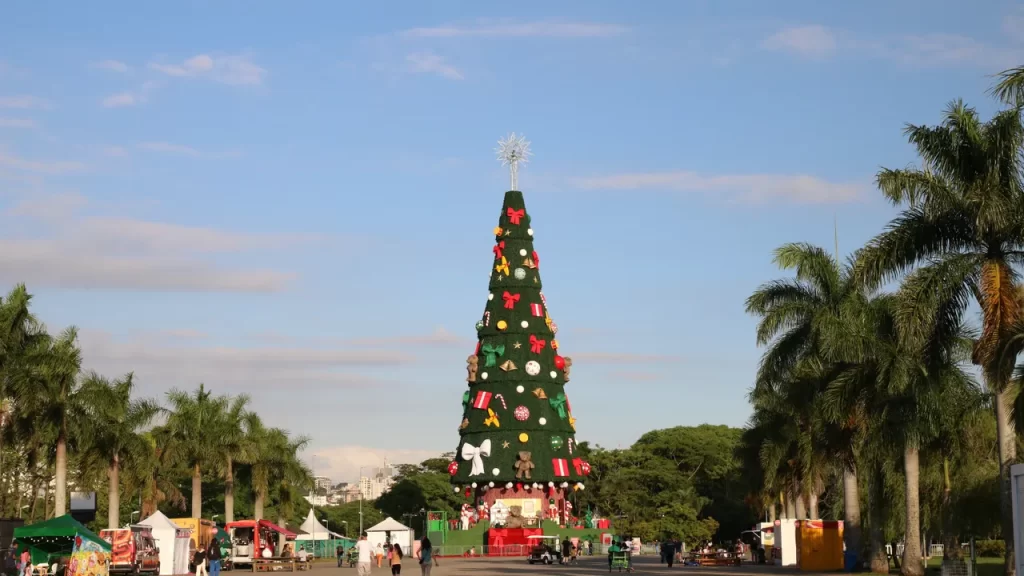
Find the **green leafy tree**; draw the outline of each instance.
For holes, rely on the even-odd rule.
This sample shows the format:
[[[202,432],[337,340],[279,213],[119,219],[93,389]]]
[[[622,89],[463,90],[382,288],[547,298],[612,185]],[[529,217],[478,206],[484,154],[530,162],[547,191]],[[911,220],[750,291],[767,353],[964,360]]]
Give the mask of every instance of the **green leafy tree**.
[[[755,409],[765,411],[761,425],[771,422],[773,427],[760,454],[764,470],[771,474],[770,487],[784,492],[796,504],[788,514],[802,517],[800,510],[806,494],[812,517],[818,517],[817,502],[829,464],[837,455],[843,477],[845,541],[848,550],[861,552],[861,516],[857,474],[857,447],[865,425],[863,416],[856,412],[848,413],[845,418],[827,418],[821,404],[821,394],[843,366],[844,357],[849,355],[844,334],[851,326],[851,320],[865,304],[867,295],[854,280],[850,266],[843,266],[823,249],[807,244],[786,244],[775,251],[775,262],[780,268],[795,271],[795,278],[776,280],[760,286],[746,301],[747,312],[758,316],[757,342],[767,347],[760,364],[751,396]]]
[[[217,448],[222,466],[222,475],[224,479],[224,502],[225,510],[224,514],[225,522],[234,522],[235,486],[235,463],[248,461],[254,450],[247,438],[245,427],[250,399],[247,395],[241,395],[231,398],[216,429],[217,443]]]
[[[80,392],[84,398],[90,432],[90,442],[89,451],[105,463],[108,475],[108,528],[120,528],[120,503],[121,472],[124,467],[136,467],[147,464],[149,446],[142,432],[160,411],[155,402],[145,399],[132,399],[134,388],[133,374],[129,373],[119,380],[113,382],[95,373],[89,373],[85,378]]]
[[[166,394],[171,407],[166,426],[173,439],[167,446],[174,451],[174,457],[183,462],[190,469],[192,478],[191,497],[191,514],[193,518],[202,518],[202,470],[208,466],[215,466],[218,461],[218,439],[215,433],[223,419],[228,402],[226,397],[213,395],[203,383],[191,394],[178,390],[172,390]]]
[[[1007,553],[1005,568],[1008,574],[1014,571],[1009,466],[1016,458],[1015,434],[1010,410],[1016,391],[1010,382],[1015,351],[1004,351],[1012,327],[1021,317],[1021,303],[1017,296],[1015,265],[1024,246],[1024,197],[1021,190],[1021,148],[1024,138],[1019,109],[1003,111],[984,123],[975,110],[956,100],[947,109],[942,124],[935,126],[908,125],[905,132],[921,158],[921,167],[894,170],[885,168],[877,176],[877,184],[885,196],[903,211],[859,253],[856,275],[871,287],[900,277],[918,265],[926,269],[907,298],[926,301],[933,297],[958,304],[949,313],[962,314],[971,299],[977,300],[982,312],[982,333],[973,350],[972,361],[981,367],[987,387],[994,393],[1002,478],[1002,521]]]
[[[463,396],[464,411],[456,462],[459,467],[450,479],[457,487],[477,483],[482,489],[493,483],[496,489],[510,483],[575,483],[585,480],[581,465],[574,465],[570,447],[575,441],[575,420],[564,388],[572,361],[560,356],[541,292],[538,256],[534,249],[530,215],[526,211],[522,193],[510,190],[505,195],[495,235],[489,294],[483,318],[478,325],[479,346],[476,354],[469,358],[469,389]]]

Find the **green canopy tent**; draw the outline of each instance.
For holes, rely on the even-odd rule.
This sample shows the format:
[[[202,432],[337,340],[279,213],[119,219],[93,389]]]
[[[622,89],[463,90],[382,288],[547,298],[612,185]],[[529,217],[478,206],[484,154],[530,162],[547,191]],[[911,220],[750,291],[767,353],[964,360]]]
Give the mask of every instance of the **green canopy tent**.
[[[32,563],[49,562],[52,556],[70,556],[74,550],[76,537],[80,537],[98,544],[104,551],[110,551],[111,545],[69,515],[65,515],[43,522],[19,527],[14,530],[14,541],[21,546],[27,546],[32,556]]]

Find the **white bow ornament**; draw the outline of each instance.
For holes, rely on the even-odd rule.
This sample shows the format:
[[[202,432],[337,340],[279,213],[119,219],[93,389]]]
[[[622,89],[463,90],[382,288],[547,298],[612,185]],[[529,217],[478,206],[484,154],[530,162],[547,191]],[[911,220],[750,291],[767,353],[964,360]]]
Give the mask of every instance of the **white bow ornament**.
[[[489,439],[485,439],[481,443],[479,447],[475,447],[466,442],[462,447],[461,454],[463,460],[472,460],[471,470],[469,476],[474,476],[484,474],[484,466],[482,457],[489,456],[491,452],[491,443]]]

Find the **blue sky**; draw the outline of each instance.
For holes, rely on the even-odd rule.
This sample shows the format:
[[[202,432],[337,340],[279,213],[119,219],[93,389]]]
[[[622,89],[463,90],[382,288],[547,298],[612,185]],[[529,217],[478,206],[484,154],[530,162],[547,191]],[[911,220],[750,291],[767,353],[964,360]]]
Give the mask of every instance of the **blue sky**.
[[[467,356],[486,295],[492,236],[508,175],[494,159],[495,141],[511,131],[526,133],[535,155],[519,176],[533,220],[547,297],[564,352],[575,359],[570,393],[581,437],[610,447],[627,445],[650,428],[706,422],[742,425],[750,413],[745,398],[759,354],[742,302],[760,283],[778,277],[770,252],[785,241],[808,241],[831,247],[836,218],[843,253],[868,240],[894,214],[870,185],[879,166],[899,167],[915,160],[901,133],[904,122],[935,123],[947,102],[961,96],[988,117],[997,107],[985,94],[994,72],[1024,62],[1024,14],[1018,4],[992,1],[967,10],[955,2],[560,2],[392,4],[313,2],[295,5],[216,2],[70,4],[46,2],[8,4],[0,17],[0,283],[28,282],[38,315],[52,327],[79,326],[87,366],[112,376],[135,370],[142,394],[159,398],[169,387],[192,388],[201,381],[225,394],[248,392],[269,423],[312,437],[309,459],[317,472],[345,479],[382,457],[406,462],[456,447]]]

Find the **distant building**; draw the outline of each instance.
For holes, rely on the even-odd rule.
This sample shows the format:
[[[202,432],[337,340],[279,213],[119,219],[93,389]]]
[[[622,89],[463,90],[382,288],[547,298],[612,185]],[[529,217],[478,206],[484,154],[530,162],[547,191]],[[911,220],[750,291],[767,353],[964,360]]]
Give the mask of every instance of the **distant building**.
[[[383,467],[373,468],[369,476],[361,476],[359,480],[359,491],[364,500],[375,500],[390,489],[394,483],[395,469],[389,465],[387,459],[385,458]]]
[[[360,489],[358,485],[354,484],[349,484],[338,493],[339,499],[342,503],[346,503],[358,501],[360,497]]]
[[[330,491],[332,487],[332,482],[330,478],[323,476],[315,476],[313,480],[314,480],[313,487],[316,492],[326,491]]]
[[[328,497],[325,495],[318,495],[314,493],[311,493],[305,496],[305,500],[314,506],[326,506],[328,503]]]

